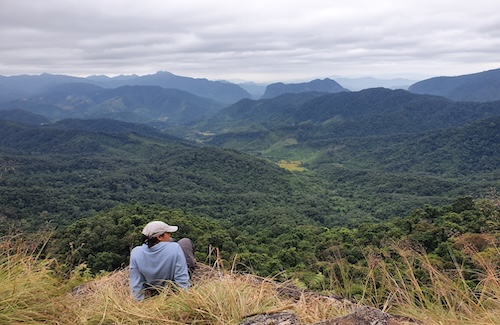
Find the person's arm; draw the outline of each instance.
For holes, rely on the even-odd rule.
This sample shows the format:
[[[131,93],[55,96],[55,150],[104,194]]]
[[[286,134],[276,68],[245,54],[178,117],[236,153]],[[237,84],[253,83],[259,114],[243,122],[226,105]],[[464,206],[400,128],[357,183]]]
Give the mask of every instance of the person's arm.
[[[133,250],[130,257],[130,265],[129,270],[130,284],[131,294],[134,299],[141,302],[144,298],[143,287],[145,280],[141,273],[139,272],[137,263],[135,255]]]
[[[180,246],[178,245],[177,244],[178,247],[174,273],[174,282],[180,287],[186,289],[190,286],[188,269],[186,259],[182,250]]]

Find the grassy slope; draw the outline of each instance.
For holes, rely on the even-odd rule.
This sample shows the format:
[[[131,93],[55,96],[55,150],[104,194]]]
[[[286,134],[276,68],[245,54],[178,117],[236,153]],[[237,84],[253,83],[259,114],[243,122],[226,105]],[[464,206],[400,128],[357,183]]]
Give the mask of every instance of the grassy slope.
[[[285,284],[278,285],[271,279],[261,279],[250,276],[223,272],[196,277],[193,287],[185,291],[167,291],[142,303],[136,303],[130,298],[126,273],[122,271],[103,276],[95,283],[90,283],[67,295],[76,284],[92,280],[76,269],[70,278],[61,278],[53,261],[37,257],[35,248],[43,244],[37,236],[38,241],[33,244],[20,238],[4,237],[0,243],[0,323],[17,324],[136,324],[140,323],[157,324],[186,324],[190,323],[213,324],[235,324],[248,315],[284,310],[294,311],[303,323],[312,323],[340,316],[349,312],[354,306],[313,294],[304,294],[298,301],[288,298],[279,293]],[[372,259],[370,271],[366,275],[365,295],[359,303],[383,309],[391,313],[411,317],[425,324],[498,324],[500,320],[500,303],[497,298],[500,294],[499,264],[494,258],[476,253],[477,275],[483,279],[477,287],[469,288],[461,276],[465,271],[458,264],[455,272],[441,272],[433,265],[431,257],[411,249],[395,247],[406,262],[402,268]],[[349,278],[356,270],[343,269],[343,276]],[[430,285],[421,283],[420,278],[431,278]],[[492,254],[498,254],[498,247]],[[345,293],[340,289],[336,293]]]

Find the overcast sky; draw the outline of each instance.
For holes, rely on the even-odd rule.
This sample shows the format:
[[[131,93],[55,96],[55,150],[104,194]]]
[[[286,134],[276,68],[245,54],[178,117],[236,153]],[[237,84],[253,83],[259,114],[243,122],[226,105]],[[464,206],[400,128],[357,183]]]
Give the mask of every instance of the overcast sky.
[[[298,0],[178,0],[0,0],[0,75],[39,74],[43,72],[76,76],[134,74],[143,75],[165,70],[181,76],[233,80],[239,79],[258,82],[295,81],[336,76],[356,77],[369,76],[382,78],[405,77],[453,76],[500,68],[500,0]]]

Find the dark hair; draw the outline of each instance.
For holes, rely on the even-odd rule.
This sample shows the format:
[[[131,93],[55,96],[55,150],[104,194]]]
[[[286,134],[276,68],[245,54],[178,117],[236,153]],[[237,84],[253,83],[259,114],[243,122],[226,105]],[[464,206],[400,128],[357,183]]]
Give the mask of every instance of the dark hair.
[[[160,240],[156,237],[151,237],[143,236],[143,242],[148,245],[148,248],[150,248],[157,244],[159,241]]]

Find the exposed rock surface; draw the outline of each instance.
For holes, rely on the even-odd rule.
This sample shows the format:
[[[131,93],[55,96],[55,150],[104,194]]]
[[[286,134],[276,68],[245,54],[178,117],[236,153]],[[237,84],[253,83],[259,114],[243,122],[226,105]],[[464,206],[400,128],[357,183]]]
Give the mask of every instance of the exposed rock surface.
[[[418,324],[417,322],[413,320],[392,315],[383,312],[377,309],[363,306],[355,309],[351,314],[309,325],[395,325]],[[300,322],[296,315],[287,311],[274,314],[261,314],[244,320],[237,325],[307,325]]]
[[[329,320],[323,321],[313,325],[393,325],[414,324],[418,323],[414,321],[406,318],[400,318],[383,312],[377,309],[369,307],[364,306],[356,309],[350,314],[345,316]]]
[[[281,313],[269,314],[261,314],[244,320],[237,325],[292,325],[301,324],[298,318],[294,313],[286,312],[279,312]]]

